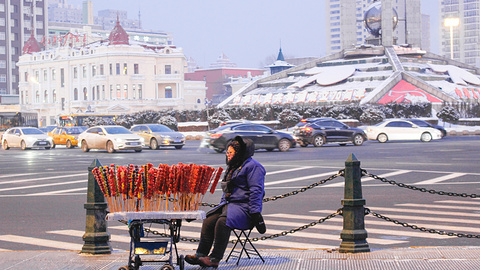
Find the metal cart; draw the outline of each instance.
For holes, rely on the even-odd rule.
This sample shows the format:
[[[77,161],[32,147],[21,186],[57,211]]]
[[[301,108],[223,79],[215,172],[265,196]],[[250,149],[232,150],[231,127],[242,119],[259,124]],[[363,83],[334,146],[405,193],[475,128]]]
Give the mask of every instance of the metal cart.
[[[118,269],[121,270],[129,270],[133,269],[138,270],[141,265],[148,264],[166,263],[160,268],[163,270],[172,270],[175,268],[173,262],[173,252],[175,252],[176,260],[176,264],[179,266],[180,270],[184,270],[184,259],[183,255],[178,256],[177,244],[180,239],[180,231],[182,220],[190,221],[205,218],[205,211],[179,211],[177,212],[123,212],[109,213],[105,219],[111,221],[115,220],[124,222],[128,222],[129,232],[131,238],[128,265]],[[145,232],[144,225],[161,224],[168,228],[169,234],[162,234]],[[150,257],[149,259],[143,258],[146,256]]]

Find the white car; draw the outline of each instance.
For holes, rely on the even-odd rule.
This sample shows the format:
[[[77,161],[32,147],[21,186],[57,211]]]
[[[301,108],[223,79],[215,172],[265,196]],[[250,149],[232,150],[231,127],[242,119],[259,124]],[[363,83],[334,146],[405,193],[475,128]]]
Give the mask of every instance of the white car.
[[[24,150],[31,148],[41,148],[50,149],[53,145],[52,138],[37,128],[33,127],[12,127],[5,132],[2,137],[2,141],[3,149],[7,150],[11,147],[19,147]]]
[[[428,142],[432,140],[442,139],[442,132],[434,128],[428,127],[421,127],[409,121],[396,119],[384,121],[374,126],[366,126],[366,133],[369,140],[377,140],[382,143],[389,141],[400,140],[419,140],[423,142]]]
[[[138,135],[134,134],[124,127],[116,125],[106,125],[104,126],[95,126],[88,129],[79,135],[78,140],[83,151],[87,152],[91,149],[106,149],[108,153],[113,153],[119,150],[133,150],[136,152],[141,152],[144,145],[144,139]]]

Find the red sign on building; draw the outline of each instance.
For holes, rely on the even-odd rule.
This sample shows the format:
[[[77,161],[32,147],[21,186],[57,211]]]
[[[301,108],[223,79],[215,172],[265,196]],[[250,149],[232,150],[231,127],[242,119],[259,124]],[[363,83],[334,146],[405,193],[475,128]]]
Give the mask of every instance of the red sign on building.
[[[441,100],[429,94],[415,86],[403,80],[402,80],[394,86],[389,92],[378,101],[378,104],[399,103],[424,103],[428,102],[433,103],[441,103]]]

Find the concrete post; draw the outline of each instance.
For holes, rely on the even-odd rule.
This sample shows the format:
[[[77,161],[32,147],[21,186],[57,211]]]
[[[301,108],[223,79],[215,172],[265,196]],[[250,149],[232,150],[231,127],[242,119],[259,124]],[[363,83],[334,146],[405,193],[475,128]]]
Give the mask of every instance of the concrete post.
[[[109,240],[111,235],[107,231],[107,224],[106,220],[107,210],[107,204],[99,186],[92,172],[95,167],[101,166],[100,162],[96,158],[88,168],[88,179],[87,202],[84,206],[86,210],[86,224],[85,233],[83,236],[84,244],[81,253],[85,253],[94,255],[101,254],[111,254],[112,250]]]
[[[342,242],[340,246],[339,252],[344,253],[351,253],[370,252],[369,246],[366,240],[367,236],[367,231],[365,230],[364,219],[364,211],[365,199],[362,198],[360,161],[357,160],[354,154],[351,154],[347,159],[345,163],[345,177],[344,200],[342,200],[343,210],[343,229],[340,235]]]

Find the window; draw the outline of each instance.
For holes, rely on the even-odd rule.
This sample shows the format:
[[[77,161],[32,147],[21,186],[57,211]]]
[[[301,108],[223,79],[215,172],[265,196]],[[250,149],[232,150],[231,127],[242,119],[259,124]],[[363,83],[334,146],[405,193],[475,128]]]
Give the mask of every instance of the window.
[[[47,69],[43,70],[43,81],[46,82],[47,80],[47,70],[45,70]]]
[[[87,78],[87,68],[88,67],[84,66],[82,68],[82,76],[83,78]]]
[[[117,99],[121,99],[121,86],[122,85],[118,84],[116,86],[116,92],[117,90],[116,97]]]
[[[142,99],[142,84],[139,84],[138,87],[138,99]]]
[[[78,77],[78,72],[77,67],[74,67],[73,70],[73,75],[74,79],[77,79]]]
[[[126,75],[127,75],[127,63],[124,63],[123,70],[123,74]]]
[[[128,99],[128,85],[126,84],[124,84],[124,99]]]
[[[134,74],[139,74],[139,65],[138,64],[134,64]]]
[[[62,67],[60,70],[60,74],[61,78],[60,77],[61,81],[61,87],[64,87],[65,85],[64,70]]]
[[[120,75],[120,64],[118,63],[116,63],[116,75]]]
[[[96,94],[97,100],[100,100],[100,87],[98,84],[96,87],[97,96]]]
[[[6,74],[0,74],[0,82],[5,82],[7,81],[6,77],[7,79]]]
[[[109,74],[112,75],[113,75],[113,64],[109,64]]]
[[[96,76],[96,67],[94,64],[92,67],[92,77]]]
[[[83,89],[83,100],[87,100],[88,96],[87,89],[85,86]]]
[[[102,100],[105,100],[105,85],[102,85]]]
[[[54,88],[52,91],[52,102],[55,103],[56,101],[56,91]]]
[[[44,92],[44,97],[43,101],[44,103],[48,103],[48,92],[46,89]]]
[[[95,100],[95,87],[92,87],[92,100]]]
[[[38,90],[36,92],[35,102],[38,103],[40,102],[40,94]]]
[[[113,99],[113,85],[110,85],[110,100]]]
[[[5,32],[0,32],[0,40],[5,40],[6,36]]]
[[[100,75],[104,75],[104,66],[102,63],[100,66],[100,70],[99,71]]]
[[[171,65],[165,65],[165,74],[171,74]]]
[[[133,99],[136,99],[136,86],[134,83],[132,86]]]
[[[170,86],[166,86],[168,87],[165,87],[165,98],[172,98],[172,88]]]
[[[56,80],[56,70],[54,69],[52,69],[51,76],[51,80],[54,81]]]
[[[0,68],[6,68],[6,61],[4,60],[0,60]]]

